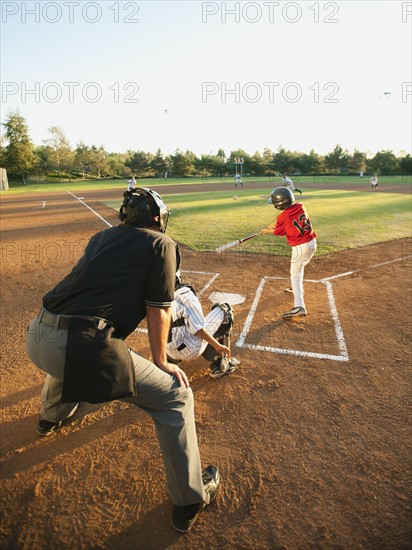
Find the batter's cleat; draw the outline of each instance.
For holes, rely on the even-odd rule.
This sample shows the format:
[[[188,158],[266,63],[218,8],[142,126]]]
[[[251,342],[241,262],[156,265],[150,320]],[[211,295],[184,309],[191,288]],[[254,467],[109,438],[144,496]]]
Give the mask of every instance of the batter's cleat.
[[[285,293],[292,294],[293,294],[293,290],[290,288],[285,288]]]
[[[283,313],[283,318],[286,319],[298,317],[303,317],[307,315],[306,309],[303,307],[296,307],[287,312]]]
[[[210,369],[211,369],[209,375],[213,378],[217,379],[225,375],[233,373],[233,372],[240,363],[240,361],[233,357],[229,358],[225,357],[225,358],[220,357],[212,363]]]
[[[202,479],[205,493],[208,497],[208,503],[203,502],[191,505],[183,506],[173,506],[172,527],[180,533],[185,533],[191,529],[201,511],[208,505],[212,503],[215,499],[220,482],[220,474],[217,467],[210,465],[202,472]]]

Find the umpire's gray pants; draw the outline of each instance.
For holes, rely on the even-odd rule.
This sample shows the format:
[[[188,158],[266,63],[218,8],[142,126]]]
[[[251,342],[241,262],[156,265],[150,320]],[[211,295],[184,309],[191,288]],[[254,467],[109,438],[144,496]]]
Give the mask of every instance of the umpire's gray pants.
[[[180,387],[175,377],[166,373],[152,363],[129,349],[135,367],[137,390],[137,396],[122,400],[140,407],[153,418],[165,466],[169,493],[174,505],[183,506],[205,501],[207,505],[210,497],[204,492],[200,457],[197,440],[194,415],[194,400],[191,388]],[[67,330],[50,328],[39,322],[37,318],[30,323],[26,335],[26,346],[30,359],[40,368],[48,373],[41,395],[41,417],[52,422],[63,420],[70,416],[77,403],[61,403],[67,334]]]

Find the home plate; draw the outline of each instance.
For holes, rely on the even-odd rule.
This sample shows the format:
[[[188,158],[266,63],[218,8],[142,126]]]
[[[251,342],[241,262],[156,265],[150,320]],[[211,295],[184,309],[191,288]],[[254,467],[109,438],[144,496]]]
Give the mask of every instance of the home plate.
[[[217,292],[213,292],[208,299],[213,303],[227,303],[231,305],[241,304],[246,300],[246,296],[244,296],[239,294],[229,293]]]

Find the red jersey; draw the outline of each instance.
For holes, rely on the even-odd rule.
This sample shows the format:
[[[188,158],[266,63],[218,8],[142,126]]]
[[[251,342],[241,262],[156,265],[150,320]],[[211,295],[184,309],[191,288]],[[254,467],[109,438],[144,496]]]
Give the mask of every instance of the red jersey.
[[[310,220],[307,211],[302,203],[297,202],[292,205],[280,213],[277,218],[274,234],[280,236],[285,236],[289,245],[296,246],[310,241],[316,237],[316,235],[312,228]]]

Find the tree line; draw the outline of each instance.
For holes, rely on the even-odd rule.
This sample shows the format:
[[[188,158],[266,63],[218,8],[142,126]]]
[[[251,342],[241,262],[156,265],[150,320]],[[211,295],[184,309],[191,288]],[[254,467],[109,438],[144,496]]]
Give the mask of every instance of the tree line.
[[[27,123],[18,110],[9,114],[4,125],[5,130],[0,149],[0,165],[7,170],[10,181],[19,180],[26,182],[26,178],[57,181],[81,179],[127,178],[133,175],[138,178],[159,177],[213,176],[225,178],[233,175],[237,168],[241,165],[244,176],[254,178],[285,173],[293,175],[344,174],[372,173],[385,175],[398,174],[408,175],[412,173],[412,158],[410,154],[396,156],[391,150],[383,150],[370,157],[364,152],[355,150],[352,154],[337,144],[331,153],[321,156],[313,150],[307,153],[286,150],[281,146],[275,151],[265,147],[263,153],[257,152],[251,155],[241,149],[231,151],[227,157],[223,149],[219,149],[216,153],[198,156],[192,152],[176,150],[174,154],[166,155],[159,149],[154,153],[129,150],[124,153],[115,153],[106,151],[103,146],[87,145],[80,141],[73,149],[60,126],[53,126],[48,129],[49,137],[41,145],[35,146],[30,137]]]

